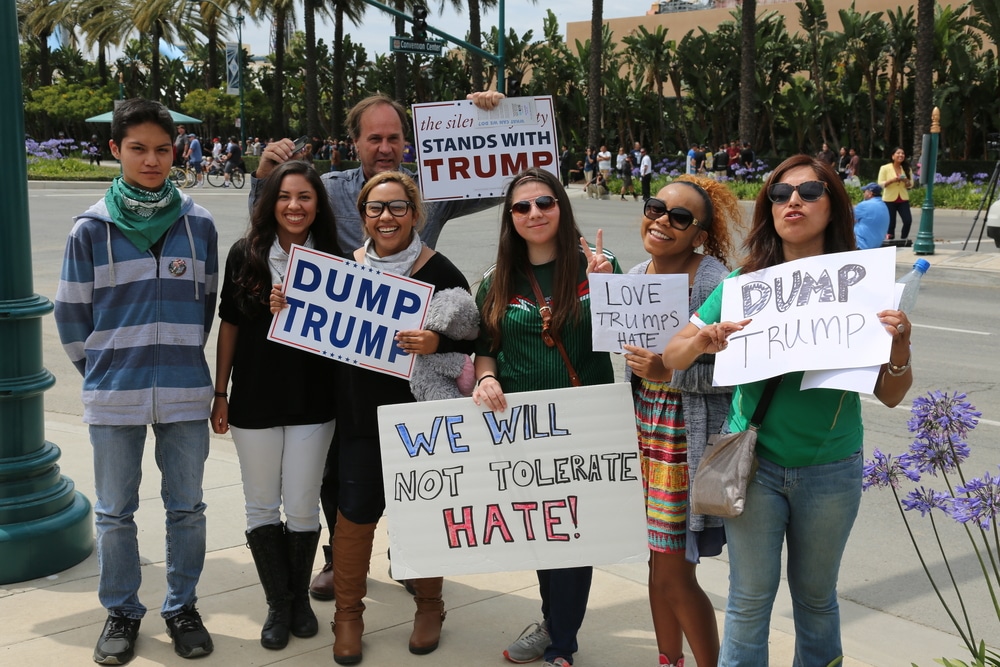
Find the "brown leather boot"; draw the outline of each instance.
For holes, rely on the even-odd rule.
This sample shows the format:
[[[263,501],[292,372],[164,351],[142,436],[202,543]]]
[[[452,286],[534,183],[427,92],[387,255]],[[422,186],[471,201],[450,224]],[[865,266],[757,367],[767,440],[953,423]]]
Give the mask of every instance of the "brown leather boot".
[[[335,638],[333,652],[335,663],[343,665],[358,664],[362,659],[362,637],[364,630],[363,614],[365,607],[363,600],[367,592],[367,580],[376,524],[355,524],[339,513],[333,540],[333,559],[336,564],[334,571],[334,587],[336,591],[336,610],[332,627]]]
[[[315,575],[309,587],[309,594],[313,599],[323,601],[333,600],[335,596],[333,577],[332,546],[333,537],[332,536],[330,545],[323,545],[322,549],[324,554],[324,565],[320,572]]]
[[[410,580],[416,592],[414,598],[417,608],[414,618],[413,630],[409,640],[409,652],[419,655],[429,654],[438,648],[443,622],[446,616],[442,596],[443,577]]]

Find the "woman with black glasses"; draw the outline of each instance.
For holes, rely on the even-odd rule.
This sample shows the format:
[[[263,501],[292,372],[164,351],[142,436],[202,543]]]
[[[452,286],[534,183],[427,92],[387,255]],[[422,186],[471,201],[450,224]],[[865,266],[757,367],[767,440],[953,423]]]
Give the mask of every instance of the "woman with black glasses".
[[[751,478],[742,515],[724,520],[730,563],[730,584],[719,664],[724,667],[768,665],[768,624],[780,579],[783,544],[787,541],[787,577],[793,604],[796,637],[794,665],[828,665],[842,655],[839,610],[836,588],[841,558],[859,508],[861,494],[863,429],[859,393],[837,389],[800,389],[802,371],[787,373],[777,386],[758,432],[757,451],[758,468]],[[843,184],[829,165],[806,155],[797,155],[778,165],[756,201],[751,230],[745,244],[747,255],[740,272],[749,273],[797,259],[856,249],[851,202]],[[686,369],[705,354],[716,354],[727,346],[727,337],[750,323],[721,321],[721,284],[698,309],[691,322],[669,342],[662,358],[667,368]],[[902,399],[912,382],[909,352],[910,322],[900,310],[885,310],[876,314],[892,340],[889,358],[880,368],[873,393],[884,404],[892,408]],[[730,433],[744,430],[768,383],[768,379],[736,386],[727,424]]]
[[[496,264],[484,277],[476,297],[482,317],[481,334],[476,344],[474,401],[496,411],[507,410],[505,393],[613,383],[614,375],[609,353],[593,351],[588,274],[594,272],[622,272],[614,255],[602,249],[602,234],[598,230],[595,250],[586,245],[577,226],[566,191],[554,175],[533,167],[514,177],[504,199]],[[508,660],[522,664],[544,657],[546,665],[561,667],[572,664],[577,645],[577,634],[585,616],[592,576],[592,566],[537,571],[541,601],[542,621],[531,624],[503,653]]]
[[[665,369],[658,350],[625,345],[626,376],[632,384],[645,495],[649,559],[649,599],[660,665],[683,666],[682,641],[685,637],[698,665],[716,665],[719,651],[719,636],[714,607],[697,580],[696,566],[702,556],[719,556],[725,539],[721,518],[691,514],[688,505],[689,486],[711,434],[720,432],[728,412],[733,389],[713,386],[714,357],[705,356],[686,371]],[[742,224],[737,199],[724,184],[709,178],[682,175],[645,202],[640,227],[641,241],[650,258],[630,270],[630,274],[684,274],[688,288],[689,314],[693,313],[729,273],[727,265],[733,255],[731,231]]]

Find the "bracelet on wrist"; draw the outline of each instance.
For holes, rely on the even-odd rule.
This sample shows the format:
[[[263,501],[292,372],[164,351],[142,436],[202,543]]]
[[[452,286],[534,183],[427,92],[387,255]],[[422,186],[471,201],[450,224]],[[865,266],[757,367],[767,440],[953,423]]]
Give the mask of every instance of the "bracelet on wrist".
[[[496,376],[493,374],[485,374],[477,380],[476,385],[477,388],[481,383],[483,381],[486,379],[491,378],[495,380],[497,380]]]
[[[217,398],[227,398],[228,396],[227,392],[218,392],[218,391],[213,395]]]
[[[904,365],[900,366],[894,365],[891,361],[887,362],[887,372],[890,376],[899,377],[905,374],[911,367],[912,355],[910,355]]]

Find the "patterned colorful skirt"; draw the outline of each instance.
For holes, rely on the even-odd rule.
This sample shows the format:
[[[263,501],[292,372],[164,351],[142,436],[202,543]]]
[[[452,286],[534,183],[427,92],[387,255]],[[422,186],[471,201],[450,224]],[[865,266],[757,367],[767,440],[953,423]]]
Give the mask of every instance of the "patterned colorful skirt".
[[[669,384],[642,379],[634,393],[634,397],[646,506],[648,543],[651,550],[666,553],[685,553],[689,478],[687,459],[687,443],[680,391],[670,388]]]

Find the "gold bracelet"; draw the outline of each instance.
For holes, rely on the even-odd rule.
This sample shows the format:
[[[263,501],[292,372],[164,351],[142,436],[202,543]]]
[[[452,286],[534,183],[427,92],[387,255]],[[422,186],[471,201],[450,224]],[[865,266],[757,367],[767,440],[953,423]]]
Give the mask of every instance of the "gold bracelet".
[[[894,365],[891,361],[887,362],[887,372],[890,376],[899,377],[905,374],[911,367],[912,354],[911,354],[904,365],[900,366]]]

